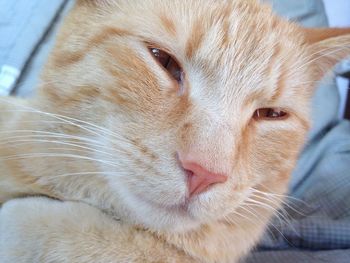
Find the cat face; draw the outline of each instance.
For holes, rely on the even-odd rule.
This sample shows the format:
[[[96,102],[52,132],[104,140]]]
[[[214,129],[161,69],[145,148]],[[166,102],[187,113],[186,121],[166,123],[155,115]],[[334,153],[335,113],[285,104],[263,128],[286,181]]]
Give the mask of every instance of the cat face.
[[[156,230],[172,229],[176,231],[184,231],[212,221],[230,218],[240,221],[245,219],[236,215],[238,210],[248,206],[253,213],[256,190],[282,195],[286,190],[288,179],[302,145],[309,126],[309,102],[314,84],[316,71],[311,61],[311,50],[299,28],[275,17],[267,7],[261,7],[254,1],[170,1],[148,0],[135,3],[130,1],[79,1],[67,20],[43,76],[44,83],[38,96],[45,99],[45,110],[79,119],[103,128],[88,132],[91,139],[89,156],[95,160],[91,165],[102,174],[89,176],[89,180],[102,179],[106,181],[108,194],[118,196],[118,201],[129,216],[129,220]],[[70,127],[69,132],[75,134],[86,134],[84,130]],[[81,159],[81,167],[86,166]]]

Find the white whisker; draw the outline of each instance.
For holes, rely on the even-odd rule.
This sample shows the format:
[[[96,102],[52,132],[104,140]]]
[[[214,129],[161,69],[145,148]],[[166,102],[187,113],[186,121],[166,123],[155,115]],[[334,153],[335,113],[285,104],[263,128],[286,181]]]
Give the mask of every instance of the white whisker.
[[[73,141],[79,141],[79,143],[91,144],[95,146],[102,147],[107,147],[104,145],[99,143],[98,141],[87,138],[77,136],[73,136],[57,133],[40,132],[34,131],[30,131],[29,135],[21,135],[5,137],[3,135],[0,139],[0,141],[5,141],[3,142],[19,139],[26,138],[30,139],[31,138],[48,138],[65,139],[69,139]],[[17,133],[17,131],[9,131],[5,133]],[[0,132],[0,134],[3,133],[5,132]]]
[[[89,147],[80,145],[80,144],[63,141],[50,140],[38,139],[34,140],[32,139],[30,140],[17,140],[10,143],[12,144],[8,146],[11,147],[15,147],[32,144],[35,143],[49,143],[63,145],[70,146],[81,149],[87,150],[90,152],[94,152],[99,153],[110,156],[115,157],[113,154],[98,150],[94,148]],[[3,145],[5,143],[0,143],[0,145]],[[45,148],[48,149],[50,148]]]
[[[70,154],[66,154],[56,153],[58,154],[50,153],[33,153],[29,154],[23,154],[13,155],[2,157],[0,157],[0,160],[6,161],[7,160],[14,160],[30,158],[44,158],[42,157],[49,158],[66,158],[79,159],[84,160],[97,162],[109,165],[114,167],[118,167],[116,163],[102,160],[85,156]]]
[[[109,172],[78,172],[76,173],[68,173],[57,175],[54,176],[54,178],[62,177],[79,176],[97,175],[118,175],[117,173]]]

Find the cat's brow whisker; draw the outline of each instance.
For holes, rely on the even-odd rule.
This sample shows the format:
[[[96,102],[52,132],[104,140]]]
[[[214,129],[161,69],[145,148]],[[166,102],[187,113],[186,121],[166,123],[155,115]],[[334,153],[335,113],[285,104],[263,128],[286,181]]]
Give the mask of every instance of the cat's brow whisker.
[[[342,44],[338,45],[334,45],[334,46],[321,49],[318,50],[308,56],[308,59],[315,57],[317,55],[321,54],[321,55],[325,54],[330,50],[334,50],[332,51],[338,52],[339,50],[343,50],[346,49],[350,51],[350,44],[349,46],[345,46],[343,42]],[[334,52],[330,52],[332,53]]]
[[[322,54],[324,54],[324,52],[328,52],[330,50],[334,51],[334,48],[339,48],[335,50],[338,51],[344,48],[343,44],[338,46],[335,46],[326,48],[321,50],[317,50],[313,53],[307,55],[309,56],[305,56],[305,58],[308,62],[308,63],[316,57],[318,60],[317,56],[318,57],[317,55]],[[290,68],[298,69],[301,69],[298,67],[296,68],[296,63],[300,63],[300,61],[299,60],[292,64]],[[302,67],[307,65],[303,64],[299,66]]]
[[[296,72],[302,70],[311,64],[325,57],[328,57],[334,54],[337,54],[340,50],[344,49],[344,46],[339,46],[339,48],[337,49],[333,49],[337,46],[335,46],[331,48],[325,48],[327,49],[320,50],[310,55],[307,62],[294,69],[293,72]],[[318,54],[322,54],[320,56],[314,57]],[[327,51],[330,50],[332,51]]]
[[[301,65],[299,60],[293,64],[292,65],[292,66],[288,68],[292,68],[293,70],[287,73],[286,76],[289,77],[293,77],[294,74],[299,71],[304,69],[306,67],[318,60],[328,56],[330,56],[339,52],[339,50],[341,50],[345,48],[344,45],[338,45],[340,46],[335,46],[327,48],[322,49],[315,52],[306,57],[307,62],[302,64]],[[315,83],[319,83],[321,81],[317,80],[319,81],[315,81]],[[298,86],[302,85],[303,84],[297,83]],[[316,56],[319,54],[321,54],[320,56]],[[350,48],[349,46],[349,50],[350,52]],[[336,48],[338,49],[333,49]]]

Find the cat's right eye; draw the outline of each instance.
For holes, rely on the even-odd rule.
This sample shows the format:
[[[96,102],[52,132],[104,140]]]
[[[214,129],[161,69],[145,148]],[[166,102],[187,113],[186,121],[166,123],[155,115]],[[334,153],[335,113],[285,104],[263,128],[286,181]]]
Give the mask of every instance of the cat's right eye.
[[[166,52],[157,48],[149,48],[151,52],[154,57],[160,64],[169,74],[177,83],[182,84],[182,83],[184,79],[184,74],[183,70],[177,61],[170,55]]]

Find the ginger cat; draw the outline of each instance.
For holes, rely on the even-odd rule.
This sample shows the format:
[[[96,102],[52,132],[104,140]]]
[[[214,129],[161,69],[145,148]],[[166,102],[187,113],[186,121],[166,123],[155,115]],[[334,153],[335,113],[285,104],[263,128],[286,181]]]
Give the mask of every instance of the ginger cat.
[[[42,262],[106,263],[120,262],[237,262],[256,244],[269,220],[282,204],[290,175],[309,128],[309,105],[314,86],[335,63],[350,53],[350,29],[305,29],[276,17],[269,7],[252,0],[174,0],[170,1],[158,0],[127,1],[117,0],[79,0],[66,20],[42,77],[42,83],[35,98],[26,101],[6,98],[1,101],[0,110],[9,114],[1,115],[0,180],[0,199],[3,204],[0,213],[0,259],[1,263]]]

